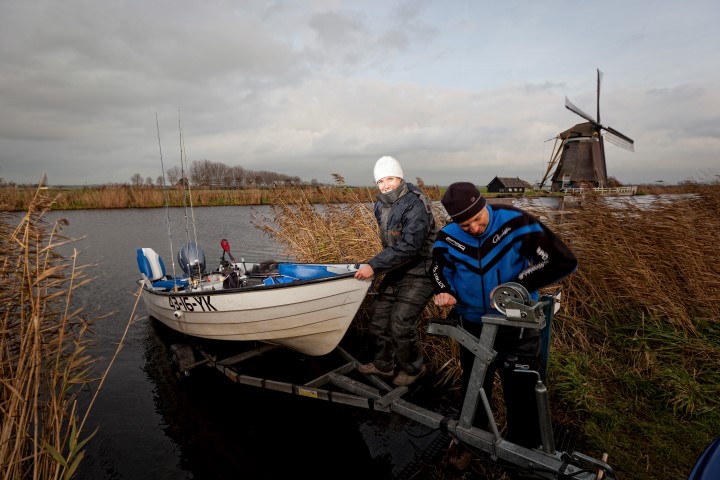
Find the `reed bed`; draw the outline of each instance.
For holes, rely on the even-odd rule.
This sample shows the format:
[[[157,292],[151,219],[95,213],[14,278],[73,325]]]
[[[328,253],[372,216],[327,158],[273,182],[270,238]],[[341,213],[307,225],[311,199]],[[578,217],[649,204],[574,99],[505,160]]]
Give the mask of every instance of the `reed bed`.
[[[201,206],[224,206],[265,205],[274,203],[276,199],[300,190],[304,191],[309,201],[314,204],[323,203],[342,203],[355,199],[364,202],[373,202],[375,195],[375,188],[366,186],[352,187],[343,184],[341,189],[338,185],[330,186],[326,185],[268,186],[212,189],[195,186],[188,190],[178,187],[133,186],[126,184],[104,184],[106,185],[79,187],[44,187],[47,195],[56,199],[50,209],[56,210],[142,208]],[[30,187],[2,184],[0,188],[0,211],[26,211],[35,194],[36,187]],[[637,194],[658,194],[681,193],[688,190],[688,185],[675,186],[639,185]],[[498,196],[532,196],[563,195],[531,190],[523,194],[488,194],[489,197]],[[443,190],[437,186],[425,186],[426,191],[432,200],[439,200]],[[480,186],[480,191],[485,193],[486,187]],[[417,177],[416,183],[423,182]]]
[[[43,215],[52,207],[54,200],[39,189],[29,203],[28,213],[19,220],[4,213],[0,218],[0,393],[0,474],[3,479],[68,479],[73,476],[83,458],[85,445],[94,435],[84,430],[85,421],[107,371],[98,378],[92,378],[95,360],[89,352],[91,328],[100,317],[89,318],[82,310],[73,306],[73,293],[89,281],[85,267],[77,264],[77,251],[68,259],[56,252],[58,247],[71,241],[61,235],[63,220],[50,224],[43,222]],[[80,393],[90,386],[97,386],[94,396],[79,403]]]
[[[694,186],[692,193],[667,197],[646,206],[633,202],[609,204],[601,199],[590,198],[578,211],[563,216],[562,231],[580,260],[580,269],[565,284],[565,310],[553,327],[554,338],[550,385],[556,401],[563,408],[556,413],[574,423],[590,440],[593,446],[608,452],[626,478],[686,478],[697,456],[720,430],[720,250],[716,244],[720,234],[720,184]]]
[[[50,207],[54,210],[139,208],[177,207],[194,206],[222,206],[267,205],[284,196],[286,192],[303,191],[310,203],[345,203],[350,198],[370,203],[374,197],[373,189],[366,187],[355,187],[337,188],[333,186],[260,187],[256,188],[221,189],[192,188],[188,189],[122,185],[103,185],[94,187],[66,188],[42,187],[46,195],[56,199]],[[35,188],[11,186],[0,186],[0,211],[26,211],[34,197]],[[436,186],[433,191],[440,192]]]
[[[553,321],[548,388],[552,396],[553,418],[573,431],[583,452],[599,458],[604,451],[621,479],[686,478],[698,456],[720,430],[720,254],[716,241],[720,235],[720,184],[687,186],[682,195],[670,195],[648,204],[588,196],[580,205],[560,211],[533,210],[571,246],[579,260],[579,270],[561,283],[562,308]],[[255,224],[276,241],[285,246],[287,255],[301,262],[364,262],[380,249],[376,223],[369,203],[348,191],[346,204],[317,207],[301,189],[274,198],[271,217],[255,217]],[[425,309],[419,325],[425,357],[437,379],[435,387],[447,389],[448,397],[457,400],[460,370],[457,345],[453,340],[425,335],[428,318],[446,315],[430,303]],[[461,476],[438,465],[419,471],[414,478],[453,478]],[[477,478],[506,478],[504,473],[476,460],[472,467]],[[367,322],[370,294],[354,325],[362,331]],[[440,208],[435,218],[444,225],[445,215]],[[343,189],[343,177],[337,176],[338,188]]]

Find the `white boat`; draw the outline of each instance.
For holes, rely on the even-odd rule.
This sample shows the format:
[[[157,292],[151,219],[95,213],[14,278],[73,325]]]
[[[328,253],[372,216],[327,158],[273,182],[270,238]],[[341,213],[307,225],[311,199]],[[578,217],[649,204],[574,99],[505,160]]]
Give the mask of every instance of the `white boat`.
[[[226,261],[224,252],[219,269],[213,272],[204,273],[204,252],[191,241],[178,252],[178,261],[185,271],[182,277],[172,278],[166,274],[163,262],[152,248],[138,248],[137,253],[138,265],[142,274],[143,300],[149,313],[168,327],[183,334],[207,339],[235,341],[260,341],[281,346],[312,356],[324,355],[335,349],[344,336],[363,301],[372,280],[358,280],[353,277],[360,264],[258,263],[235,262],[230,254],[231,262]],[[223,240],[223,247],[228,254],[227,242]]]

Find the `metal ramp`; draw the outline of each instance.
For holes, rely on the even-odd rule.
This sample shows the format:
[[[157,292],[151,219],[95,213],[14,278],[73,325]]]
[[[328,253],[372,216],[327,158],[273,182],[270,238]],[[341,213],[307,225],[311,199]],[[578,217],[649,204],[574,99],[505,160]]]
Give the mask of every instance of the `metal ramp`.
[[[464,348],[470,349],[476,356],[469,388],[465,396],[459,418],[449,417],[403,399],[409,390],[407,386],[394,387],[375,375],[361,375],[356,369],[361,363],[341,347],[335,349],[343,363],[302,384],[263,378],[243,373],[243,363],[279,347],[265,345],[243,353],[219,359],[200,348],[182,344],[172,345],[173,362],[181,373],[187,374],[192,368],[203,365],[215,368],[232,381],[240,384],[382,412],[399,414],[421,424],[451,436],[459,442],[485,452],[495,461],[500,459],[518,469],[532,471],[534,478],[592,480],[603,478],[616,479],[615,473],[607,463],[576,451],[568,452],[556,450],[547,399],[547,392],[540,373],[527,371],[537,377],[536,391],[542,439],[541,448],[529,449],[509,442],[502,438],[494,419],[489,403],[482,386],[487,367],[496,354],[492,348],[499,325],[521,328],[543,329],[552,313],[552,299],[544,298],[536,302],[522,295],[518,304],[516,292],[500,289],[498,294],[507,296],[501,315],[487,315],[483,317],[484,326],[480,338],[474,337],[457,324],[440,320],[430,321],[427,333],[452,337]],[[485,409],[490,420],[491,432],[471,426],[478,406]],[[196,353],[201,357],[196,361]]]

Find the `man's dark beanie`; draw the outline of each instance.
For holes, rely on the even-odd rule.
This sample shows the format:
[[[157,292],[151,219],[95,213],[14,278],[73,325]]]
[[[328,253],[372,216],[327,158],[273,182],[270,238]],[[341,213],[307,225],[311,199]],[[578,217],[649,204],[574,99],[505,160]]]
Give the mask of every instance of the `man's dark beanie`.
[[[486,206],[486,200],[480,193],[474,184],[469,182],[458,182],[450,185],[442,197],[441,202],[448,214],[455,223],[461,223],[477,215]]]

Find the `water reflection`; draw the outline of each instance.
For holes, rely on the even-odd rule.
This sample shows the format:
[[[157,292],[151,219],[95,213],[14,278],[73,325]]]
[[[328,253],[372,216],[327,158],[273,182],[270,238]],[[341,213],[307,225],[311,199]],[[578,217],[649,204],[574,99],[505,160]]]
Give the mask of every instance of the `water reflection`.
[[[167,353],[168,344],[179,338],[157,321],[148,321],[144,371],[155,386],[155,406],[164,421],[164,432],[178,446],[180,467],[193,474],[193,478],[231,479],[238,478],[286,478],[310,471],[313,477],[336,478],[338,473],[328,469],[327,465],[353,465],[348,478],[388,478],[387,465],[376,465],[354,419],[341,406],[295,397],[290,398],[286,394],[234,384],[214,370],[197,368],[188,379],[178,380],[172,373]]]

